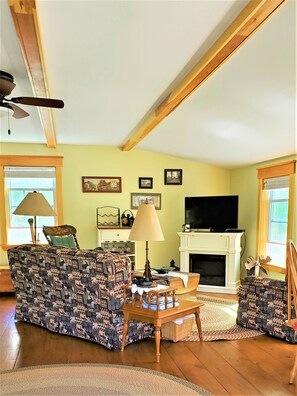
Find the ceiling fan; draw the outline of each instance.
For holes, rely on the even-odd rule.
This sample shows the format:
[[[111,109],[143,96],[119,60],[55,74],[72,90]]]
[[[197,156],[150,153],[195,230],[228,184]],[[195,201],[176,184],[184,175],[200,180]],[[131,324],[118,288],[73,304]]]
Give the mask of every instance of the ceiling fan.
[[[31,97],[17,97],[9,99],[5,97],[10,94],[15,87],[14,79],[12,75],[4,71],[0,71],[0,107],[5,108],[13,111],[13,117],[17,119],[24,118],[30,115],[28,113],[14,103],[26,105],[46,107],[55,108],[64,108],[64,103],[62,100],[45,98]]]

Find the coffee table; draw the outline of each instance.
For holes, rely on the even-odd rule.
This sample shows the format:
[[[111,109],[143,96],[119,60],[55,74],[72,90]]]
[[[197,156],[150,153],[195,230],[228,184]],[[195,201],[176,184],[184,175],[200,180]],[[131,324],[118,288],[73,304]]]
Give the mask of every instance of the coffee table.
[[[165,275],[154,274],[152,275],[152,279],[158,283],[159,281],[163,283],[164,281],[169,287],[173,287],[176,288],[176,294],[179,295],[191,294],[195,295],[199,284],[200,278],[200,274],[198,273],[182,272],[177,271],[176,273],[179,274],[184,274],[188,276],[188,282],[186,287],[184,286],[183,281],[181,278],[163,274]],[[143,276],[143,272],[134,271],[134,276]]]
[[[162,276],[155,274],[153,276],[153,280],[156,280],[157,282],[162,280],[167,282],[168,286],[173,287],[177,289],[176,292],[177,295],[191,294],[195,295],[199,284],[200,278],[200,273],[180,272],[178,270],[177,274],[184,274],[188,276],[188,279],[187,286],[185,287],[181,278],[173,276],[168,275]]]
[[[122,309],[124,313],[124,323],[122,343],[121,351],[123,352],[125,347],[125,342],[130,320],[136,320],[144,322],[148,322],[154,324],[155,330],[156,360],[158,364],[160,361],[160,352],[161,330],[161,325],[191,314],[195,314],[196,323],[200,339],[200,341],[203,341],[202,331],[200,317],[200,307],[204,305],[203,303],[184,300],[179,300],[179,305],[171,308],[154,310],[149,308],[144,308],[142,305],[142,299],[139,301],[134,301],[134,299],[130,302],[124,304]],[[167,289],[158,291],[157,294],[162,295],[176,290],[177,289],[168,287]],[[125,289],[129,289],[131,286],[124,286]]]

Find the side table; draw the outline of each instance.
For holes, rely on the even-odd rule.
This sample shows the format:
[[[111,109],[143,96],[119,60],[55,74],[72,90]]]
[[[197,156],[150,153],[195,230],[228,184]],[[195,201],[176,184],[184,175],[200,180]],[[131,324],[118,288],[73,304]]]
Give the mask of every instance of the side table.
[[[124,313],[124,323],[122,343],[121,351],[123,352],[125,347],[125,342],[129,324],[129,320],[136,320],[144,322],[148,322],[154,324],[155,330],[156,360],[158,364],[160,361],[160,352],[161,330],[161,325],[191,314],[195,314],[197,328],[201,342],[203,338],[200,317],[200,307],[204,305],[203,303],[184,300],[179,301],[178,307],[173,303],[173,308],[166,308],[162,310],[157,307],[152,310],[150,304],[147,309],[142,306],[142,298],[136,302],[133,297],[131,302],[125,304],[126,298],[122,309]],[[157,296],[157,301],[161,296],[165,296],[165,300],[167,300],[167,293],[173,293],[173,302],[175,299],[175,288],[167,288],[162,290],[149,292],[149,294],[156,292]],[[126,296],[126,290],[131,288],[131,286],[124,286],[125,292],[125,298]]]
[[[11,276],[10,271],[9,269],[1,269],[0,272],[0,293],[7,294],[11,294],[15,292]]]

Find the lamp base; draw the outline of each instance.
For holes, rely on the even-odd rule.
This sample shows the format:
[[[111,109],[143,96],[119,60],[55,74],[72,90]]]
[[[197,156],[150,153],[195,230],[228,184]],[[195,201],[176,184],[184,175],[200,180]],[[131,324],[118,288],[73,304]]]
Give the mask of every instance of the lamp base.
[[[143,275],[146,282],[151,282],[152,280],[152,276],[151,271],[150,264],[149,260],[147,260],[145,265],[145,269]]]

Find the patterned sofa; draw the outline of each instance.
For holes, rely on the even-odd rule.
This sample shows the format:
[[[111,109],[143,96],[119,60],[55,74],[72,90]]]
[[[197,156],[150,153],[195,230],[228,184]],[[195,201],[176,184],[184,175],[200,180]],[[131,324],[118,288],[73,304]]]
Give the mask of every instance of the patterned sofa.
[[[51,331],[81,338],[98,343],[110,349],[120,349],[122,340],[123,316],[121,309],[123,302],[123,291],[122,286],[130,282],[130,260],[128,256],[115,254],[94,250],[79,250],[71,248],[35,245],[21,245],[8,250],[9,263],[16,294],[16,319],[42,326]],[[153,331],[152,325],[135,322],[130,324],[126,343],[130,343],[151,335]]]
[[[241,326],[261,331],[268,334],[292,343],[297,343],[297,332],[284,324],[287,317],[288,310],[287,303],[287,285],[286,281],[260,277],[248,276],[245,280],[244,284],[239,287],[239,304],[236,323]],[[293,307],[292,318],[296,317]]]

